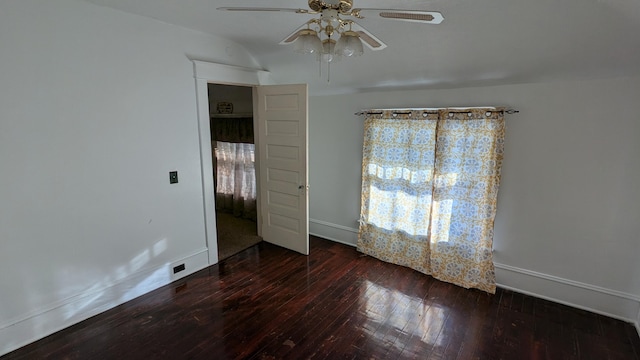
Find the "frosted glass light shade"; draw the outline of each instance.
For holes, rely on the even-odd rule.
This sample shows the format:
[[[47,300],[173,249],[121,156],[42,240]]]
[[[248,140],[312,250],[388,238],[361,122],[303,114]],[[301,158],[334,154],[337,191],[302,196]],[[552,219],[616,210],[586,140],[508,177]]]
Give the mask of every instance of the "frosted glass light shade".
[[[337,59],[335,51],[336,43],[336,41],[332,39],[326,39],[322,41],[322,47],[321,60],[325,62],[329,62],[336,61]]]
[[[322,43],[315,30],[307,29],[303,29],[300,33],[298,37],[295,41],[295,52],[306,54],[319,53],[322,51]]]
[[[363,54],[363,45],[358,34],[353,31],[345,31],[340,38],[337,43],[335,50],[336,54],[349,57],[355,56],[359,56]]]

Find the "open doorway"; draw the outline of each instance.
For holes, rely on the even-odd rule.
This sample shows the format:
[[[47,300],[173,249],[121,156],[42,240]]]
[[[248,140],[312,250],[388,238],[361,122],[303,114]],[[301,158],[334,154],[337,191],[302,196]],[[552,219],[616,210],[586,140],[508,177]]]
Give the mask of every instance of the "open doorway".
[[[265,71],[196,60],[192,60],[195,79],[201,165],[205,239],[204,245],[208,251],[209,265],[217,264],[219,259],[218,253],[215,211],[215,195],[210,128],[210,112],[208,94],[208,84],[226,84],[252,87],[254,130],[259,135],[255,137],[256,142],[258,183],[259,204],[258,221],[258,234],[267,242],[307,255],[309,250],[308,195],[308,158],[307,154],[308,132],[308,93],[306,84],[288,85],[265,85],[269,80],[269,73]]]
[[[258,236],[257,225],[257,191],[255,137],[254,132],[252,87],[215,84],[208,84],[208,91],[211,137],[212,161],[215,196],[215,207],[218,259],[222,260],[259,243],[262,239]]]

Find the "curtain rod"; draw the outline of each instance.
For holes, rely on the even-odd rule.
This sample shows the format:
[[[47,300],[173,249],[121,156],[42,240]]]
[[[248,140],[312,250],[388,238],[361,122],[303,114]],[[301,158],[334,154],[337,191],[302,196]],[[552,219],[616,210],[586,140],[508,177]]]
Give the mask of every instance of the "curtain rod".
[[[366,114],[373,115],[378,115],[383,113],[383,111],[366,111],[362,110],[364,111],[357,112],[353,115],[368,115]],[[516,114],[520,112],[520,111],[515,109],[509,108],[510,109],[500,110],[500,112],[507,114]],[[405,111],[393,111],[392,114],[399,114],[397,115],[405,114],[409,114],[414,110],[409,110]],[[438,108],[434,109],[424,109],[425,112],[433,111],[437,111],[443,109],[448,109],[446,108]],[[450,108],[453,109],[465,110],[467,108]],[[419,110],[421,109],[417,109],[415,110]]]

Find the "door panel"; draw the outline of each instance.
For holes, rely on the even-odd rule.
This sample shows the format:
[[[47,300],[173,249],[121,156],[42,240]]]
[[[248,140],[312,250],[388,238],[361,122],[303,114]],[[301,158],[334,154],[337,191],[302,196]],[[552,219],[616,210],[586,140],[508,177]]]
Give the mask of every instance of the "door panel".
[[[262,216],[262,236],[265,241],[308,255],[309,251],[308,216],[308,204],[307,135],[308,113],[307,84],[300,85],[257,86],[257,108],[260,197],[260,204]]]

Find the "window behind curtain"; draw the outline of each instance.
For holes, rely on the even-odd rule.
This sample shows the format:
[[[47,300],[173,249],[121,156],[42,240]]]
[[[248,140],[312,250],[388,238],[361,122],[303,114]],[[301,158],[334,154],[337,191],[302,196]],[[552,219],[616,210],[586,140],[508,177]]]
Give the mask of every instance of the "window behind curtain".
[[[363,170],[361,216],[358,245],[358,250],[383,260],[412,268],[442,280],[466,287],[474,287],[493,293],[495,289],[495,277],[492,256],[493,226],[502,159],[504,134],[504,119],[500,109],[476,109],[452,110],[448,109],[398,112],[388,111],[368,115],[365,121],[365,137],[363,149]]]
[[[257,219],[256,200],[255,151],[253,125],[253,118],[248,117],[240,118],[211,118],[211,135],[214,152],[214,159],[216,198],[216,210],[232,213],[236,216],[253,220]]]

